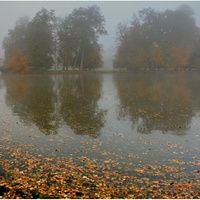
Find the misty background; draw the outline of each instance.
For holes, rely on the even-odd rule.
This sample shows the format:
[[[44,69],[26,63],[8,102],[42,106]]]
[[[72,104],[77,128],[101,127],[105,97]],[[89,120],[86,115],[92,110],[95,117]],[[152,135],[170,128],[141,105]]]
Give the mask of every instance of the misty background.
[[[0,58],[4,58],[4,52],[2,48],[2,42],[5,36],[7,36],[9,29],[13,29],[17,20],[21,17],[28,16],[32,19],[38,11],[43,8],[55,10],[55,16],[63,18],[68,15],[72,12],[74,8],[87,7],[92,5],[96,5],[100,7],[101,14],[104,16],[106,21],[105,28],[108,32],[108,35],[100,37],[99,43],[103,45],[104,54],[103,52],[104,69],[112,69],[112,60],[115,53],[116,41],[116,31],[117,25],[121,22],[131,22],[133,15],[144,8],[152,7],[151,8],[157,11],[163,11],[167,9],[176,10],[180,5],[185,4],[190,6],[194,10],[195,14],[196,23],[199,28],[200,26],[200,2],[196,1],[152,1],[154,2],[148,1],[107,1],[109,2],[103,1],[36,1],[32,2],[26,1],[15,2],[7,1],[0,1],[0,51]]]

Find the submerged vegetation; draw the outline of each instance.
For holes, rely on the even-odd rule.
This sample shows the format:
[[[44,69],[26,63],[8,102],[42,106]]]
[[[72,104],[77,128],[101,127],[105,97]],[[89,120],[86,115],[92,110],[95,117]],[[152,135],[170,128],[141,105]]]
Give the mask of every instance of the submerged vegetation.
[[[22,153],[20,149],[15,152],[10,151],[9,154],[13,158],[15,166],[13,166],[6,158],[1,164],[5,169],[5,177],[1,176],[0,191],[0,195],[3,195],[3,198],[63,198],[78,199],[83,198],[87,199],[104,198],[129,198],[133,199],[142,198],[164,198],[188,199],[193,198],[198,199],[200,196],[198,189],[200,184],[198,177],[199,171],[195,169],[192,173],[197,180],[195,180],[185,177],[184,168],[182,166],[184,162],[177,160],[170,160],[178,166],[163,165],[159,166],[155,164],[151,165],[147,164],[137,168],[133,163],[127,163],[121,164],[111,159],[100,161],[95,159],[91,159],[84,156],[77,157],[76,162],[72,159],[49,157],[43,158],[41,154],[33,155]],[[122,167],[126,172],[130,168],[134,168],[134,173],[130,175],[126,173],[122,174],[121,171]],[[191,165],[195,165],[197,164],[195,156]],[[104,152],[105,155],[110,152]]]

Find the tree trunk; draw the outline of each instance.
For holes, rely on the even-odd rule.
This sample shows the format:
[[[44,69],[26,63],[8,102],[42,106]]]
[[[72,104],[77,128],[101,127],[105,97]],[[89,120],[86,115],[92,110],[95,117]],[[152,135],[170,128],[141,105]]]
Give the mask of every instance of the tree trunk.
[[[84,58],[84,49],[83,47],[81,57],[80,70],[84,69],[83,68]]]
[[[64,71],[66,67],[66,54],[64,54],[64,56],[63,69],[62,70]]]
[[[73,67],[73,69],[74,71],[77,63],[77,62],[79,54],[79,50],[77,55],[76,55]]]

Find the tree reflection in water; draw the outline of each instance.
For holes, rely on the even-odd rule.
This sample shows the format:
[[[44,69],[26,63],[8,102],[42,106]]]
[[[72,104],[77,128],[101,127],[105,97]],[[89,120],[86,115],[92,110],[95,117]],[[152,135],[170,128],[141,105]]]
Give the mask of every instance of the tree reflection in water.
[[[120,102],[118,109],[118,115],[119,119],[129,117],[133,124],[133,127],[137,127],[137,131],[141,133],[150,133],[151,131],[160,130],[164,133],[169,132],[173,134],[182,135],[186,134],[188,129],[190,125],[191,119],[195,115],[197,110],[199,111],[200,106],[199,101],[199,93],[195,89],[200,82],[192,81],[194,77],[186,74],[164,74],[160,73],[149,74],[123,75],[118,74],[114,76],[115,83],[118,91]]]
[[[98,136],[100,130],[104,123],[103,119],[105,112],[98,109],[98,101],[101,96],[101,78],[98,76],[72,75],[66,76],[62,75],[54,76],[43,75],[27,76],[16,76],[12,76],[5,77],[6,89],[7,89],[6,100],[8,106],[11,107],[13,113],[18,114],[24,123],[29,124],[34,124],[38,127],[40,131],[46,134],[57,133],[58,128],[63,121],[77,134],[86,134],[94,136]]]
[[[46,134],[57,133],[58,128],[63,124],[68,126],[75,134],[86,134],[95,137],[99,136],[101,130],[104,126],[105,115],[106,111],[99,109],[98,102],[102,97],[102,84],[103,82],[102,75],[92,73],[90,74],[47,75],[11,76],[5,76],[6,92],[6,101],[8,106],[11,107],[13,113],[19,116],[24,123],[29,124],[34,124],[38,127],[40,131]],[[150,133],[155,130],[159,130],[165,133],[170,133],[180,135],[185,135],[190,127],[192,117],[195,117],[200,108],[200,95],[198,91],[200,82],[197,78],[198,74],[186,74],[174,73],[176,74],[158,72],[160,73],[117,74],[113,74],[114,83],[111,80],[110,84],[115,84],[117,90],[120,103],[115,111],[119,121],[128,117],[132,122],[132,126],[140,133]],[[108,110],[109,105],[105,105],[105,110]]]
[[[54,110],[54,102],[53,83],[51,77],[45,76],[14,76],[10,77],[9,75],[5,80],[7,92],[6,97],[6,101],[7,105],[11,107],[13,113],[17,114],[21,119],[21,120],[27,124],[35,124],[39,129],[42,133],[48,134],[52,132],[56,133],[56,129],[57,129],[56,125],[52,123]]]
[[[60,96],[61,106],[60,113],[67,125],[71,127],[76,134],[87,134],[95,137],[99,135],[101,127],[104,125],[103,118],[106,111],[99,110],[97,103],[101,96],[101,85],[102,81],[100,76],[88,75],[86,76],[74,75],[70,77],[67,76],[63,77],[63,83],[61,89]]]

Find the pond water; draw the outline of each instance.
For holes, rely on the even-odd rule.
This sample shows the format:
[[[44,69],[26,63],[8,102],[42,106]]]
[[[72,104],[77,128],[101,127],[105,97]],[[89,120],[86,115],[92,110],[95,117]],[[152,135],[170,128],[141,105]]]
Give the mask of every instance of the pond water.
[[[19,197],[28,198],[46,197],[85,198],[199,198],[200,178],[200,160],[199,156],[200,146],[200,75],[193,73],[171,73],[154,72],[156,73],[143,73],[131,74],[125,73],[103,74],[93,73],[77,74],[35,75],[19,76],[21,75],[0,76],[0,150],[0,196],[11,198]]]

